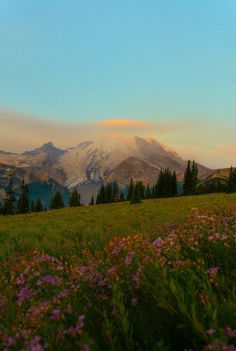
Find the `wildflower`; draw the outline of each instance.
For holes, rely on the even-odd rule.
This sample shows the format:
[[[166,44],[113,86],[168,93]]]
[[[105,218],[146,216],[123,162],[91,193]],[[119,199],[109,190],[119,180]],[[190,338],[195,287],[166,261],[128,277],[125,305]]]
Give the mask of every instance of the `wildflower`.
[[[212,267],[207,270],[207,271],[209,275],[214,276],[219,272],[219,267]]]
[[[138,299],[136,298],[132,298],[131,300],[131,304],[132,306],[136,306],[138,303]]]
[[[227,336],[231,338],[236,338],[236,330],[232,330],[231,327],[225,326],[224,331]]]
[[[215,334],[216,330],[212,328],[211,328],[207,330],[207,334],[210,336],[214,334]]]
[[[20,304],[25,300],[30,298],[30,289],[27,287],[22,288],[20,291],[19,290],[17,304]]]
[[[125,258],[125,263],[126,265],[130,265],[132,262],[132,256],[129,254],[127,254]]]
[[[163,241],[160,237],[158,238],[151,244],[158,248],[160,248],[162,246],[163,242]]]
[[[61,316],[60,311],[61,310],[55,309],[54,309],[52,313],[51,318],[53,320],[59,320]]]

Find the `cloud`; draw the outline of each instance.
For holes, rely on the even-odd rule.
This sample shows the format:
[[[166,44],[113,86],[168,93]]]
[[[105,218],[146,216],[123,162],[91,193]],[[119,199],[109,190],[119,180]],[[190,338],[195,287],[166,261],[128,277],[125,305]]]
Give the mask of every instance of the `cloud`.
[[[113,128],[120,128],[120,127],[140,129],[138,128],[145,128],[149,127],[149,124],[146,122],[137,120],[127,119],[110,119],[112,120],[107,120],[99,122],[98,123],[99,126]]]
[[[206,118],[204,121],[188,119],[175,119],[167,121],[161,120],[157,122],[145,121],[130,119],[111,119],[99,122],[89,123],[80,123],[62,122],[14,112],[4,109],[0,109],[0,149],[13,152],[22,152],[26,150],[30,150],[46,142],[51,141],[57,146],[63,148],[68,148],[78,145],[81,141],[90,140],[105,134],[110,134],[110,138],[115,133],[120,133],[120,135],[145,137],[149,136],[155,138],[175,150],[185,159],[194,159],[212,168],[228,167],[231,165],[236,166],[236,154],[235,125],[228,126],[222,122],[210,121]]]

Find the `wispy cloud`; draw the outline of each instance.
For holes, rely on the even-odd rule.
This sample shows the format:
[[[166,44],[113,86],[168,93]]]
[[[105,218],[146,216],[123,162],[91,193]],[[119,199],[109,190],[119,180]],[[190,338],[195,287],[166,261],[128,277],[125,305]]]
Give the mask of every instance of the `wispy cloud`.
[[[146,122],[137,120],[127,119],[109,119],[111,120],[106,120],[99,122],[98,123],[99,126],[113,128],[119,128],[121,127],[130,128],[134,129],[133,128],[137,129],[142,128],[148,128],[150,124]]]

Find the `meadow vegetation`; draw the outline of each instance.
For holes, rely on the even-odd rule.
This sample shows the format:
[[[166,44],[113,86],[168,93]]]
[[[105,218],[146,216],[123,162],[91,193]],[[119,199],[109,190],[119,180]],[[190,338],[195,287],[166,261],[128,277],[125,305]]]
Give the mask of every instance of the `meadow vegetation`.
[[[150,200],[134,205],[124,202],[105,205],[80,207],[22,215],[0,217],[0,349],[41,351],[46,350],[126,350],[169,351],[174,350],[235,351],[236,329],[236,195],[213,194],[207,195]]]

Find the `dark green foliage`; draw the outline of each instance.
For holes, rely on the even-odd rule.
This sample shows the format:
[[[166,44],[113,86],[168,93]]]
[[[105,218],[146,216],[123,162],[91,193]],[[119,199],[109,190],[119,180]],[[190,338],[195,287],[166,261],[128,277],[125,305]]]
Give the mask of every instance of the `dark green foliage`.
[[[94,196],[92,195],[90,203],[90,205],[94,205],[95,201],[94,203]]]
[[[188,195],[195,194],[197,193],[198,179],[198,167],[196,162],[194,161],[192,162],[192,166],[190,159],[187,164],[187,165],[184,177],[184,182],[183,187],[184,195]]]
[[[21,193],[18,200],[17,207],[17,213],[22,213],[20,214],[28,213],[30,208],[29,207],[29,200],[28,196],[29,192],[28,190],[28,186],[29,185],[25,184],[24,179],[21,188]]]
[[[234,168],[232,167],[231,166],[228,179],[227,183],[227,187],[226,192],[228,193],[232,193],[236,192],[236,169],[232,169]]]
[[[143,201],[141,201],[144,197],[144,187],[141,181],[140,181],[136,183],[134,187],[133,195],[131,199],[130,203],[133,204],[141,203]]]
[[[38,198],[35,203],[33,200],[31,203],[31,212],[40,212],[44,210],[43,202],[42,202],[41,198]]]
[[[192,192],[192,174],[191,165],[191,161],[189,160],[187,164],[186,171],[185,169],[184,179],[183,190],[185,195],[191,194]]]
[[[35,212],[40,212],[44,210],[44,208],[41,198],[38,198],[35,205]]]
[[[152,196],[149,184],[148,184],[145,190],[145,199],[151,199]]]
[[[204,181],[199,184],[197,188],[197,194],[202,194],[219,193],[225,193],[227,189],[227,185],[226,182],[221,179],[209,179],[211,180]]]
[[[60,192],[57,192],[53,198],[52,199],[50,205],[50,209],[59,209],[64,207],[65,206]]]
[[[177,182],[176,171],[172,172],[171,170],[167,169],[163,170],[161,170],[159,175],[158,180],[153,189],[152,193],[152,197],[154,198],[165,197],[176,196],[177,194]]]
[[[6,190],[6,197],[4,201],[3,208],[3,214],[7,215],[14,214],[15,212],[15,195],[14,193],[12,179],[10,179],[8,186]]]
[[[120,194],[120,200],[121,202],[125,201],[125,196],[123,191],[121,191]]]
[[[130,183],[127,196],[127,200],[130,201],[132,198],[134,191],[134,185],[132,177]]]
[[[109,203],[117,202],[122,200],[123,195],[117,183],[115,182],[111,183],[107,183],[106,185],[102,184],[99,191],[98,192],[97,197],[96,204]]]
[[[177,195],[177,176],[175,171],[174,170],[172,174],[171,185],[171,194],[173,195]]]
[[[69,206],[71,207],[75,207],[80,206],[80,195],[77,190],[78,189],[74,189],[70,197],[69,202]]]

